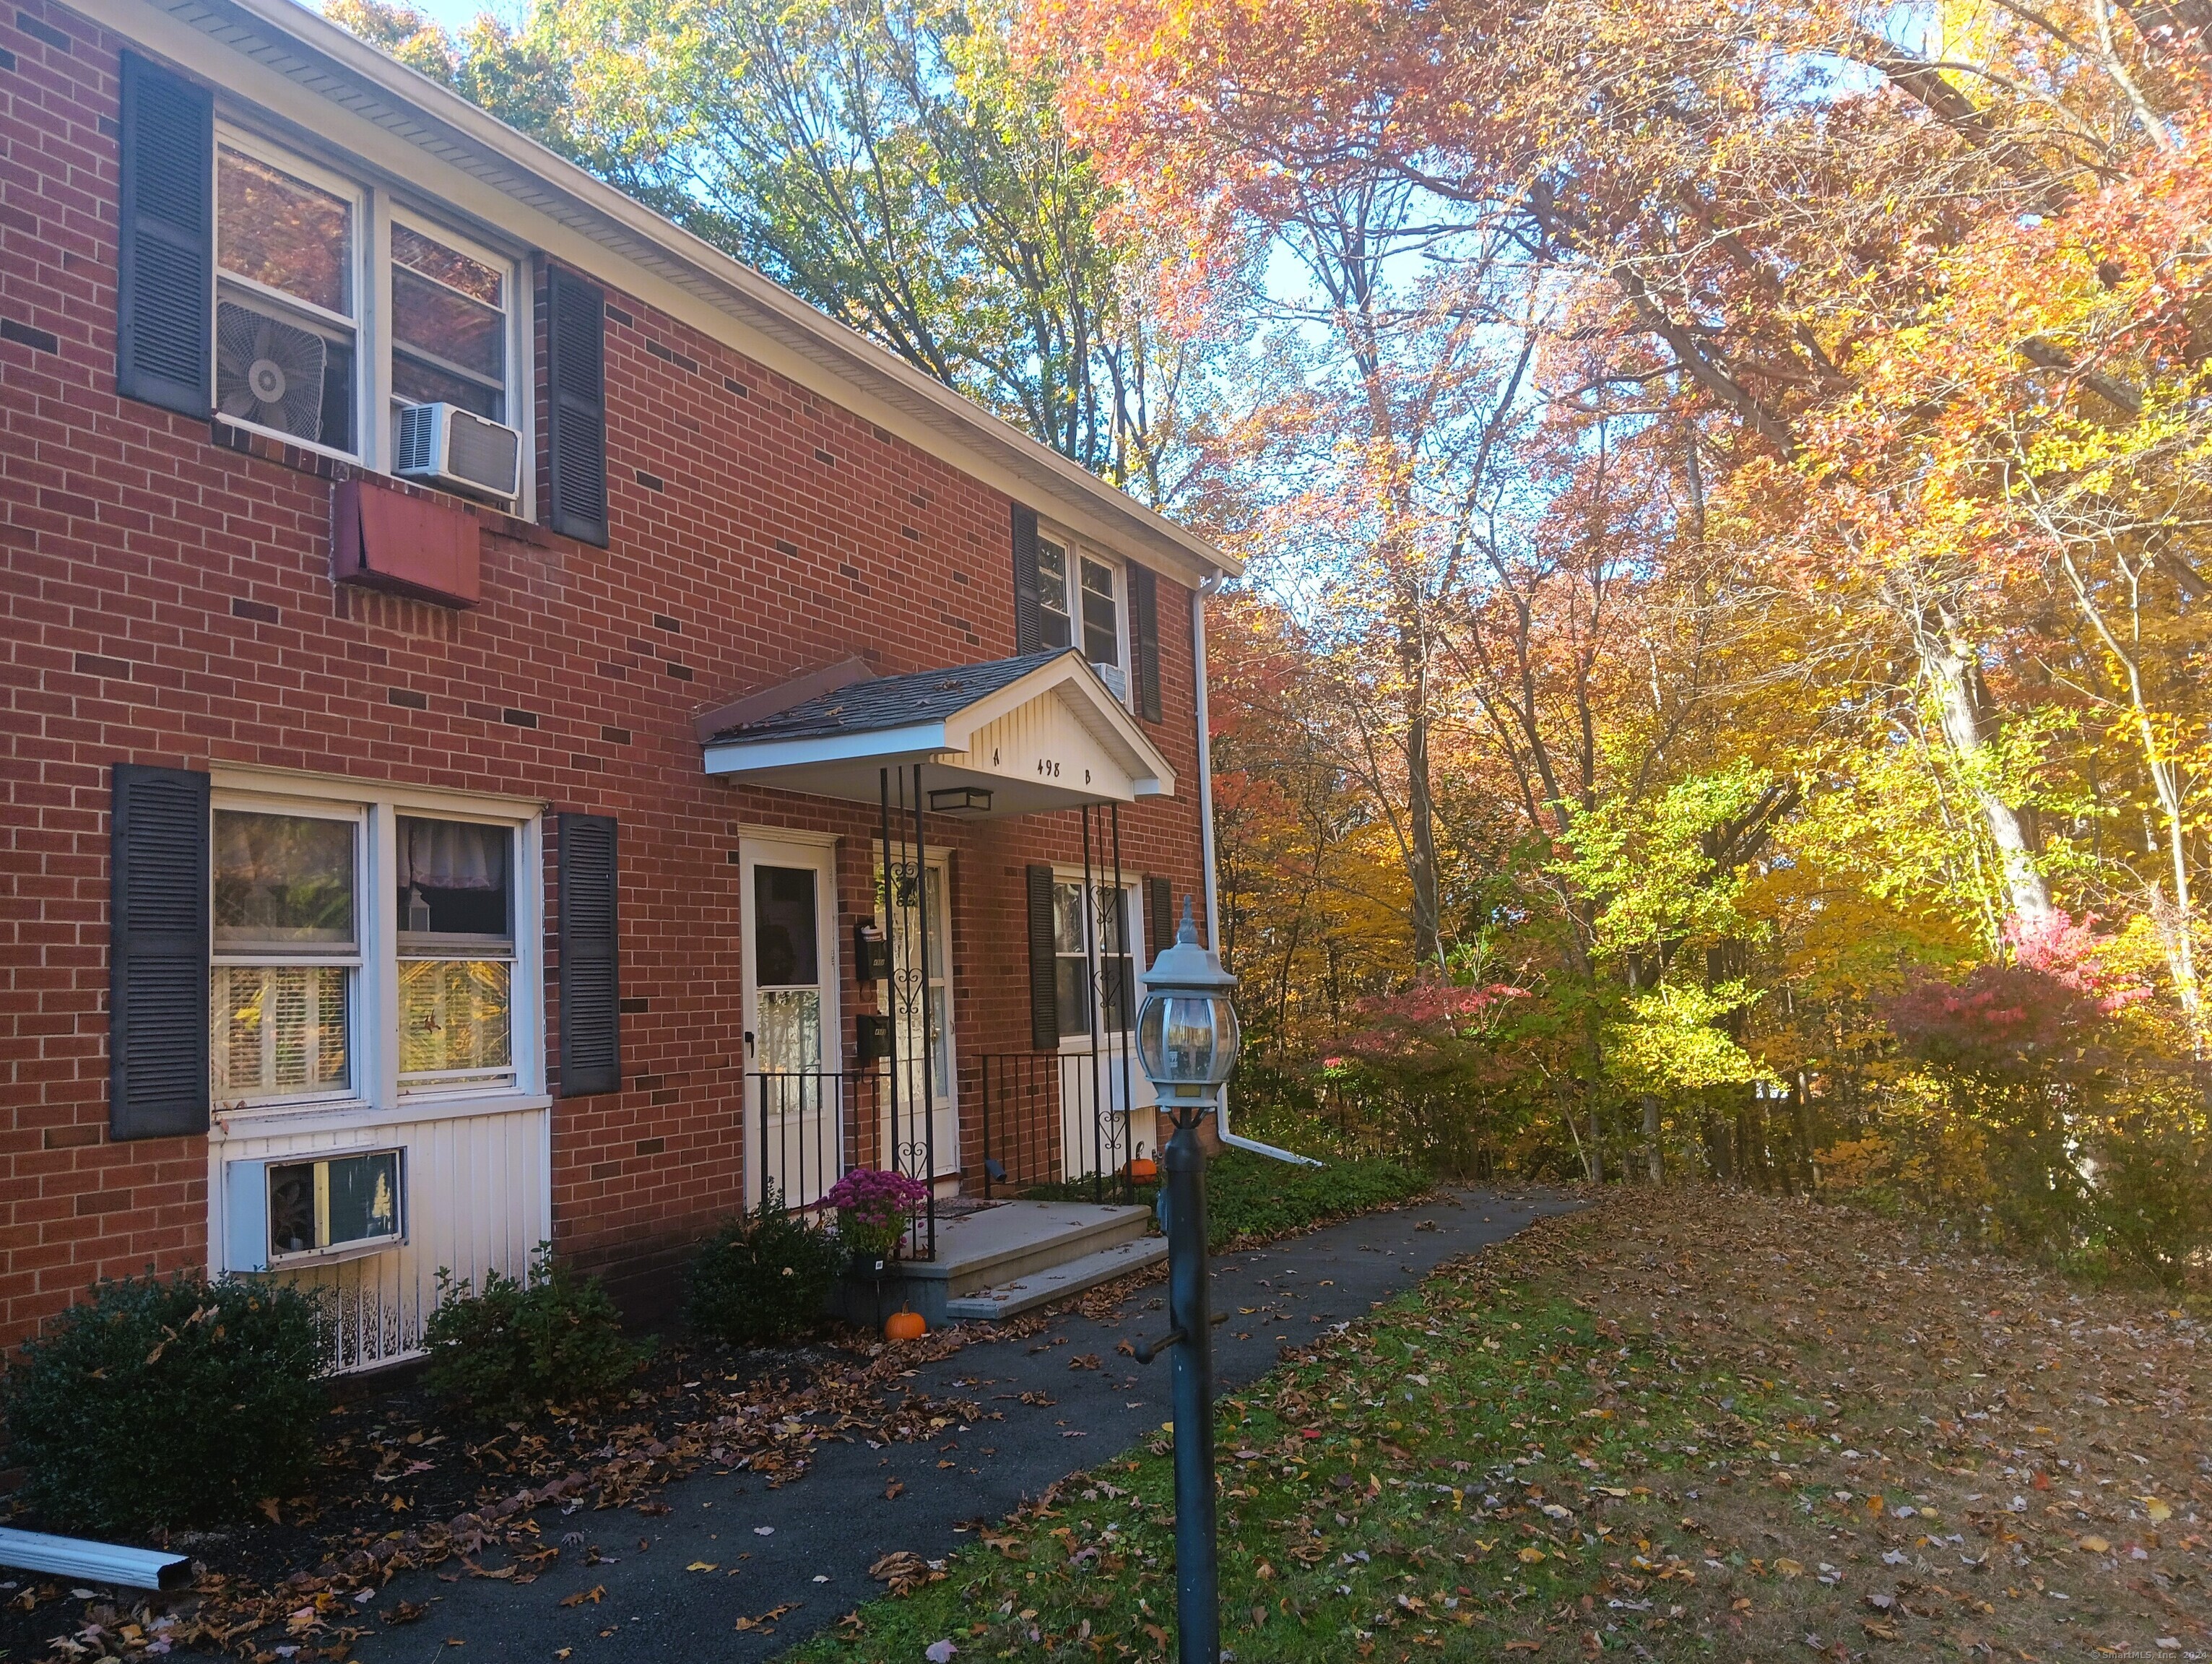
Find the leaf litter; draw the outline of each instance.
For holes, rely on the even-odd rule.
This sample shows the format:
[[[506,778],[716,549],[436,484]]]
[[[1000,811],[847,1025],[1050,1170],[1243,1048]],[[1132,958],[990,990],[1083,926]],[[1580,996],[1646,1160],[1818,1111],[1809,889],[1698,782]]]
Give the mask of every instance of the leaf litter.
[[[655,1363],[647,1383],[618,1402],[492,1429],[442,1423],[421,1395],[398,1394],[333,1406],[331,1436],[319,1467],[328,1483],[317,1497],[266,1500],[253,1527],[228,1533],[179,1533],[165,1546],[200,1557],[193,1588],[170,1596],[125,1596],[33,1580],[0,1605],[0,1658],[38,1656],[68,1664],[158,1659],[183,1648],[233,1655],[261,1664],[341,1664],[372,1626],[419,1622],[430,1605],[402,1600],[380,1612],[364,1603],[402,1572],[435,1568],[445,1582],[467,1576],[527,1585],[571,1552],[586,1566],[617,1562],[572,1530],[553,1543],[535,1516],[538,1510],[666,1515],[654,1493],[671,1482],[702,1472],[754,1476],[775,1489],[805,1478],[819,1443],[863,1440],[882,1444],[921,1441],[1000,1414],[963,1397],[931,1398],[908,1385],[920,1369],[976,1343],[1033,1337],[1060,1315],[1057,1307],[992,1329],[960,1326],[897,1344],[853,1332],[792,1354],[670,1351]],[[781,1612],[757,1616],[747,1627],[768,1632]],[[1096,1308],[1105,1291],[1093,1291],[1074,1307]],[[603,1588],[560,1603],[598,1602]],[[1143,1275],[1112,1291],[1124,1299]],[[64,1618],[64,1600],[83,1604]]]
[[[1648,1660],[1961,1656],[1972,1660],[2212,1656],[2212,1603],[2205,1585],[2212,1474],[2203,1425],[2212,1352],[2201,1320],[2154,1293],[2092,1287],[1922,1240],[1901,1225],[1838,1207],[1740,1193],[1615,1192],[1450,1267],[1219,1406],[1224,1642],[1243,1664],[1270,1661],[1630,1656]],[[1060,1485],[948,1563],[945,1580],[868,1604],[797,1650],[798,1661],[905,1661],[948,1633],[981,1656],[1158,1661],[1170,1656],[1175,1594],[1170,1443],[1164,1434]]]

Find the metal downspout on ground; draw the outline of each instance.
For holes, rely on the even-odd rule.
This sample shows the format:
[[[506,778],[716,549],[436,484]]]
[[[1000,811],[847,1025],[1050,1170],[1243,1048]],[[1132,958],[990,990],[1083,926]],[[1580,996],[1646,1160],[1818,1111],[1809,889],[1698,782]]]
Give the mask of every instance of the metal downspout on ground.
[[[1192,595],[1198,764],[1198,781],[1203,876],[1208,944],[1218,953],[1221,945],[1212,810],[1206,635],[1204,607],[1207,596],[1218,592],[1222,579],[1218,573],[1203,581]],[[1265,1143],[1234,1135],[1229,1122],[1229,1088],[1224,1084],[1218,1092],[1217,1131],[1223,1144],[1293,1164],[1319,1167],[1326,1163]]]

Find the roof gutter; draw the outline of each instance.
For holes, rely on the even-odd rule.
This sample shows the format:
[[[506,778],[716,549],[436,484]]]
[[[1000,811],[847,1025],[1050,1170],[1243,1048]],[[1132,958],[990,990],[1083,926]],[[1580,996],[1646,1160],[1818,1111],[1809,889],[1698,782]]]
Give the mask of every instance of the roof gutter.
[[[1221,941],[1211,777],[1210,728],[1205,616],[1205,600],[1218,592],[1224,576],[1218,570],[1192,592],[1192,605],[1198,759],[1198,791],[1204,888],[1208,944],[1218,954]],[[1319,1160],[1233,1133],[1230,1127],[1228,1088],[1224,1085],[1217,1096],[1217,1133],[1224,1145],[1295,1165],[1318,1167],[1326,1165]]]

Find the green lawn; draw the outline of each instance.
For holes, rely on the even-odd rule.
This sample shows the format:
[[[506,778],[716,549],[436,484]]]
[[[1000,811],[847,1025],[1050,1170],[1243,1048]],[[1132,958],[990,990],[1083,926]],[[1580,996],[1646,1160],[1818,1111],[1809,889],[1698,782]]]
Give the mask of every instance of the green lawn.
[[[1678,1640],[1702,1656],[1729,1606],[1687,1600],[1692,1584],[1715,1580],[1680,1487],[1687,1461],[1766,1459],[1808,1442],[1811,1406],[1769,1384],[1689,1363],[1663,1344],[1627,1336],[1575,1299],[1563,1274],[1540,1274],[1500,1288],[1472,1272],[1443,1274],[1222,1406],[1218,1439],[1224,1642],[1243,1664],[1265,1660],[1499,1656],[1507,1644],[1565,1658],[1602,1627],[1607,1648],[1638,1642],[1679,1656]],[[807,1661],[915,1661],[931,1643],[950,1639],[964,1659],[1152,1659],[1170,1655],[1174,1619],[1171,1472],[1164,1436],[1064,1485],[1049,1502],[951,1559],[941,1579],[901,1599],[879,1599],[791,1655]],[[1778,1575],[1738,1550],[1722,1563],[1730,1580]],[[1598,1227],[1586,1218],[1553,1228],[1570,1241]],[[1271,1203],[1256,1196],[1237,1205],[1267,1218]]]

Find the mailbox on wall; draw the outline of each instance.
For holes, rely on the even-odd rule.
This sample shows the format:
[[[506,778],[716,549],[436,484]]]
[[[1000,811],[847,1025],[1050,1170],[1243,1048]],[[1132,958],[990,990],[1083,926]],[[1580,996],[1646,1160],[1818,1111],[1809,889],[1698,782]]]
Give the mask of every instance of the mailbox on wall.
[[[854,926],[854,962],[856,980],[863,983],[888,981],[891,974],[890,944],[884,932],[872,918],[856,920]]]
[[[891,1019],[887,1014],[861,1013],[855,1017],[855,1040],[857,1060],[864,1066],[889,1059],[891,1055]]]

